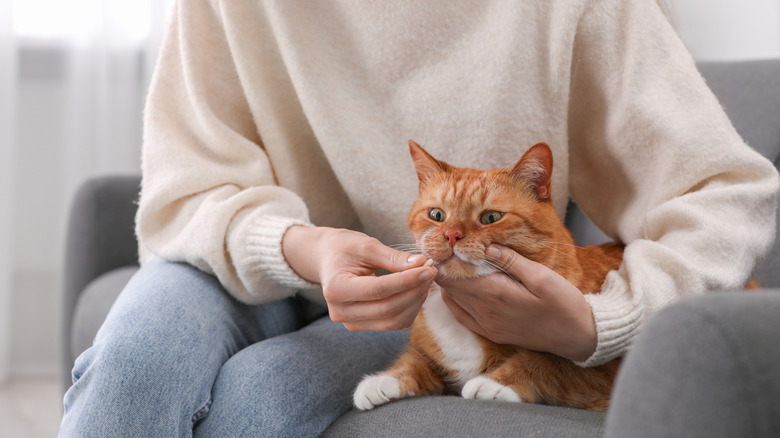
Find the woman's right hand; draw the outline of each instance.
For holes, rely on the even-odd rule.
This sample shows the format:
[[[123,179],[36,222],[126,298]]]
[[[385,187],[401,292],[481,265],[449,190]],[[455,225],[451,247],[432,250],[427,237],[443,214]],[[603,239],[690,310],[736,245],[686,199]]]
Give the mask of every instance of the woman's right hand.
[[[437,274],[437,268],[430,266],[423,266],[427,259],[421,255],[414,255],[389,248],[376,239],[355,231],[322,227],[293,226],[285,233],[282,244],[284,256],[291,268],[300,276],[308,281],[321,284],[331,319],[335,322],[343,323],[346,328],[353,331],[372,330],[381,331],[398,330],[411,325],[426,299],[428,290]],[[390,274],[379,276],[374,275],[380,269],[388,270]]]

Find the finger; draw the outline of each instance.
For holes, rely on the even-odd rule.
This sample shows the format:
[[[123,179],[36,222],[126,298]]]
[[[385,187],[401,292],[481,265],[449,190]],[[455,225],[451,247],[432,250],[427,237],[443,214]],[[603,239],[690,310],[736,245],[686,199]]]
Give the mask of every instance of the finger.
[[[423,285],[430,286],[438,271],[434,266],[414,268],[401,272],[378,276],[366,276],[344,275],[337,277],[336,281],[329,283],[329,290],[324,290],[327,299],[340,302],[357,301],[373,301],[385,299],[401,292],[418,288]]]
[[[357,332],[358,331],[396,331],[411,327],[414,321],[414,316],[410,319],[397,319],[397,318],[385,320],[375,320],[363,321],[355,323],[343,323],[344,327],[351,331]]]
[[[490,244],[485,251],[486,258],[495,264],[507,273],[511,275],[517,275],[522,268],[528,266],[523,262],[535,263],[519,254],[513,250],[504,246],[496,244]]]
[[[477,311],[469,308],[461,302],[453,295],[448,295],[443,293],[442,296],[448,308],[458,321],[460,323],[475,333],[495,343],[502,344],[511,344],[512,338],[506,336],[505,326],[501,325],[497,326],[493,323],[498,320],[496,316],[491,316],[489,314],[481,314]],[[479,318],[488,316],[486,318]]]
[[[449,295],[460,303],[462,307],[473,314],[480,313],[474,308],[465,307],[470,303],[483,306],[504,306],[508,305],[506,294],[510,291],[515,298],[522,297],[527,291],[523,284],[507,275],[497,273],[482,277],[472,278],[457,280],[441,280],[437,276],[436,283],[446,290]]]
[[[377,331],[393,331],[403,329],[411,326],[418,314],[427,296],[427,289],[424,293],[412,293],[412,291],[403,294],[409,296],[408,303],[401,307],[399,313],[385,318],[378,318],[364,319],[344,322],[344,326],[349,330],[354,331],[364,331],[368,330]],[[360,305],[367,303],[354,303]]]
[[[331,319],[336,322],[349,323],[359,323],[374,320],[408,319],[409,314],[413,317],[417,314],[424,301],[428,291],[428,286],[424,284],[417,288],[401,292],[385,299],[372,301],[359,301],[336,306],[330,312]]]
[[[486,250],[486,257],[492,262],[499,266],[504,272],[513,277],[525,286],[531,293],[535,293],[539,288],[538,286],[546,283],[549,279],[548,274],[554,272],[545,266],[524,257],[518,253],[511,249],[497,244],[491,244]]]
[[[349,287],[356,291],[363,291],[356,297],[356,301],[370,301],[381,300],[395,295],[402,292],[419,288],[422,286],[424,291],[428,288],[439,271],[434,267],[419,267],[400,272],[385,275],[377,277],[352,277],[350,282]]]
[[[417,254],[418,255],[396,250],[386,246],[377,240],[372,240],[362,248],[361,253],[362,259],[373,267],[383,269],[395,273],[407,270],[412,268],[421,266],[428,261],[425,256]]]
[[[447,290],[449,294],[466,295],[474,296],[477,295],[481,296],[484,291],[486,281],[494,280],[488,276],[482,277],[458,279],[453,279],[443,275],[439,275],[436,279],[436,283],[443,288]]]

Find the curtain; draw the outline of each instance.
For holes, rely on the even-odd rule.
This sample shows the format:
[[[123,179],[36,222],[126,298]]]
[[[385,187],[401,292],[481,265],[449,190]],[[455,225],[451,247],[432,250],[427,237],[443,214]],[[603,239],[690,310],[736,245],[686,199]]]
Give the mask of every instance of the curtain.
[[[68,207],[78,185],[89,177],[102,174],[139,174],[143,104],[171,6],[172,0],[0,0],[0,156],[0,339],[0,381],[10,374],[46,374],[56,372],[59,353],[59,309],[62,260]]]

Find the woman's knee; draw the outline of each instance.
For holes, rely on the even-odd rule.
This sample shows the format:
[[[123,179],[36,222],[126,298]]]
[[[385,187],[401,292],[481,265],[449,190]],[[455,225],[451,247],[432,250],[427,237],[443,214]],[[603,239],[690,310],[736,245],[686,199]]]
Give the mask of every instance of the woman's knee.
[[[150,348],[140,343],[128,343],[128,337],[120,337],[105,343],[97,343],[83,353],[76,361],[73,371],[73,385],[65,395],[65,413],[61,429],[62,436],[148,436],[158,433],[168,436],[187,436],[197,418],[193,418],[197,413],[210,406],[210,390],[216,370],[209,376],[208,370],[196,361],[182,359],[176,355],[176,347],[167,352],[161,347]]]
[[[210,401],[211,388],[222,365],[234,353],[274,331],[293,330],[298,324],[293,303],[280,302],[266,307],[246,306],[230,298],[215,279],[187,265],[156,261],[141,269],[123,291],[97,335],[94,344],[77,359],[73,372],[74,384],[66,396],[66,413],[63,425],[90,422],[94,424],[113,423],[120,421],[133,422],[139,427],[145,423],[154,424],[164,421],[168,424],[191,429],[193,420],[207,411]]]

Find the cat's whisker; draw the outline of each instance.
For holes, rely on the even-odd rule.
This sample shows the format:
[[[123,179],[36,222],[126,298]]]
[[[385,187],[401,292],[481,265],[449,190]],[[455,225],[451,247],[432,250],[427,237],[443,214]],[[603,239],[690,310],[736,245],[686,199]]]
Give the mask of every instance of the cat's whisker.
[[[399,250],[404,250],[412,249],[417,250],[417,245],[413,244],[392,244],[388,246],[390,247]]]
[[[508,274],[508,272],[499,264],[486,260],[485,263],[489,266],[503,273]]]
[[[410,232],[404,232],[406,233],[397,234],[395,235],[396,239],[400,242],[409,242],[414,240],[414,235]]]
[[[544,241],[541,243],[548,244],[561,245],[568,246],[589,251],[590,251],[594,250],[585,246],[581,246],[579,245],[560,242],[552,241]]]
[[[504,267],[497,263],[492,262],[488,260],[485,260],[486,264],[492,267],[502,273],[506,275],[516,282],[521,283],[518,279],[504,268]]]
[[[537,242],[541,245],[551,250],[559,253],[576,259],[576,255],[575,254],[567,253],[558,249],[555,248],[542,242]]]

